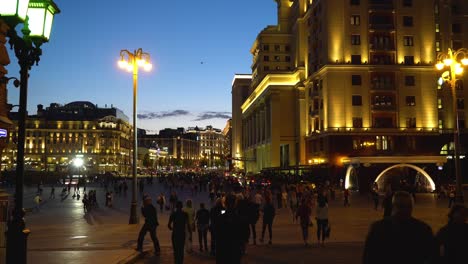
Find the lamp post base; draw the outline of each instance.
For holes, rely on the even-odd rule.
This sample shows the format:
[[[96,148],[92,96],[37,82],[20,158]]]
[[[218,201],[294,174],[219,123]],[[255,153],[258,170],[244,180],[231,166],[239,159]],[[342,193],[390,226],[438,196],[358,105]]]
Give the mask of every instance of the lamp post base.
[[[129,224],[138,224],[139,222],[137,211],[137,203],[132,201],[130,211],[130,215]]]
[[[16,216],[8,225],[8,230],[6,233],[7,237],[6,264],[27,264],[27,240],[30,230],[25,228],[24,215],[24,211]]]

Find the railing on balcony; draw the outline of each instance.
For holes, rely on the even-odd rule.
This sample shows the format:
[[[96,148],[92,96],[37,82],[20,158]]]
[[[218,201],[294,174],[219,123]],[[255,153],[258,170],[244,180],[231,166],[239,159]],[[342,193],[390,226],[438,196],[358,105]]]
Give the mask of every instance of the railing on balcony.
[[[396,109],[396,105],[392,104],[375,104],[371,105],[371,107],[372,110],[381,111],[395,111]]]
[[[369,25],[369,28],[372,30],[394,30],[395,28],[394,24],[392,23],[372,23],[372,21]]]
[[[372,10],[393,10],[394,8],[394,1],[392,0],[369,0],[369,8]]]
[[[384,91],[382,90],[389,91],[387,90],[394,91],[395,89],[395,84],[393,83],[375,83],[371,84],[371,90],[375,90]]]

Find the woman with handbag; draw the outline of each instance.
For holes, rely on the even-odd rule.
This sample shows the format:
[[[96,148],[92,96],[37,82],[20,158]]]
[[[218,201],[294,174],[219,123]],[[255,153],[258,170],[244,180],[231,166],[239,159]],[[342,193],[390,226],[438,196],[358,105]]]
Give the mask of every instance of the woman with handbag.
[[[308,241],[308,232],[309,226],[311,223],[311,217],[310,219],[311,213],[311,209],[308,205],[306,201],[306,199],[302,199],[301,203],[296,213],[296,218],[299,218],[299,222],[301,227],[305,247],[309,246]]]
[[[328,221],[329,223],[328,214],[328,205],[326,199],[319,199],[318,201],[318,205],[316,210],[317,232],[318,244],[322,246],[323,248],[325,241],[326,236],[327,238],[327,233],[329,233],[329,228]]]

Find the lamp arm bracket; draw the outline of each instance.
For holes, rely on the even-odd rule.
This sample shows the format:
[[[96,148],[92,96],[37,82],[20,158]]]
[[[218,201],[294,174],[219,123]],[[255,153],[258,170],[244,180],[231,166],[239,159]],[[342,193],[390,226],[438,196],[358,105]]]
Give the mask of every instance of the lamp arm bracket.
[[[20,85],[20,81],[15,77],[7,77],[5,76],[0,78],[0,83],[3,84],[9,84],[7,83],[11,80],[14,80],[14,83],[13,83],[16,88],[18,88]]]

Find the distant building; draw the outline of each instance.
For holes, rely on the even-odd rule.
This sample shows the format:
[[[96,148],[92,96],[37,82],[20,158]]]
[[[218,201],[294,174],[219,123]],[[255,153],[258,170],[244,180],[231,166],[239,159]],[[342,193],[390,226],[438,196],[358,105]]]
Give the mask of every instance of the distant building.
[[[128,122],[128,117],[120,110],[112,106],[101,108],[89,102],[74,102],[64,105],[54,103],[45,109],[42,104],[37,106],[37,115],[29,115],[26,121],[25,167],[30,170],[53,171],[73,171],[73,160],[78,157],[83,159],[87,173],[102,173],[114,171],[124,174],[128,173],[131,165],[132,137],[132,128]],[[11,112],[10,117],[15,125],[7,140],[7,150],[4,154],[7,169],[13,169],[16,165],[16,147],[18,112]]]
[[[157,158],[156,162],[156,166],[160,167],[169,166],[175,166],[194,167],[199,165],[200,155],[200,144],[195,135],[185,133],[185,129],[183,128],[171,129],[167,128],[159,131],[159,135],[142,133],[138,136],[138,143],[139,147],[144,147],[150,149],[156,150],[156,154]]]
[[[5,168],[4,161],[7,159],[3,157],[3,153],[6,146],[8,137],[11,132],[12,122],[8,117],[9,107],[7,101],[7,94],[6,83],[3,78],[4,78],[8,71],[5,67],[10,63],[10,59],[7,52],[6,41],[6,33],[9,28],[5,22],[0,18],[0,171]]]
[[[221,130],[212,127],[212,126],[208,126],[203,129],[196,127],[192,127],[187,129],[187,134],[191,134],[199,140],[200,144],[200,159],[206,162],[208,164],[203,164],[209,167],[218,166],[224,166],[224,145],[225,141]]]

